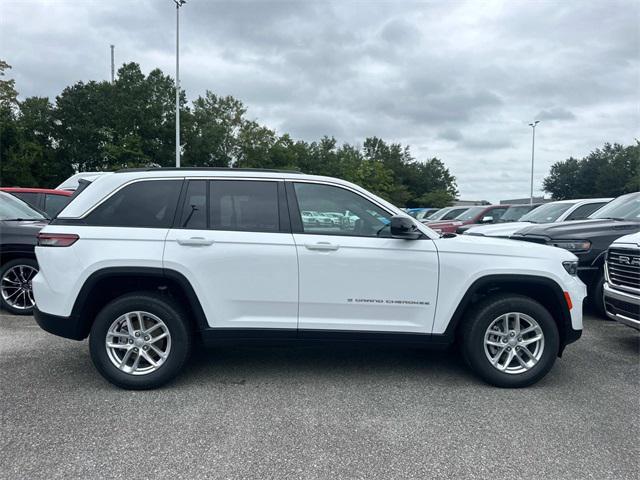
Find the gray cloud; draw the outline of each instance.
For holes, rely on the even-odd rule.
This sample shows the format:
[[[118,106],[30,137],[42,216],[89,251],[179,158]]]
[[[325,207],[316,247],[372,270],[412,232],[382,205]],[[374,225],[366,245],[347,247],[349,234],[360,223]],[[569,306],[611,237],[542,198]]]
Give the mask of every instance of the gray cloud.
[[[246,103],[249,116],[296,137],[314,141],[327,133],[343,141],[359,143],[369,134],[410,145],[416,158],[440,157],[457,177],[462,197],[497,199],[528,195],[531,129],[526,125],[535,118],[544,120],[537,129],[535,183],[538,190],[552,162],[571,156],[582,156],[606,141],[632,143],[640,123],[638,88],[640,65],[640,4],[632,0],[517,2],[393,2],[245,0],[217,1],[191,0],[181,11],[181,82],[191,99],[209,90],[222,95],[232,94]],[[138,61],[146,72],[158,66],[171,75],[174,71],[175,9],[169,0],[56,1],[34,0],[4,0],[0,24],[1,57],[14,66],[12,72],[22,97],[36,95],[53,97],[74,81],[109,78],[109,43],[116,44],[116,62]]]

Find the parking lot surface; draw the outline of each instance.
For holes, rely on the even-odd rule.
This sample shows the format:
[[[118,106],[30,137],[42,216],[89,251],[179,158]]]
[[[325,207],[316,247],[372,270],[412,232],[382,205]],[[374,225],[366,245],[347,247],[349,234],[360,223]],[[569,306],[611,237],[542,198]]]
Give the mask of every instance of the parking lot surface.
[[[198,352],[178,380],[162,390],[134,392],[114,388],[99,376],[90,362],[87,343],[61,339],[41,331],[31,317],[0,316],[0,478],[190,478],[323,479],[346,478],[468,478],[637,479],[640,468],[640,334],[616,323],[586,318],[583,338],[569,347],[548,376],[532,388],[509,391],[487,386],[471,375],[454,351],[439,352],[398,346],[354,345],[227,347]]]

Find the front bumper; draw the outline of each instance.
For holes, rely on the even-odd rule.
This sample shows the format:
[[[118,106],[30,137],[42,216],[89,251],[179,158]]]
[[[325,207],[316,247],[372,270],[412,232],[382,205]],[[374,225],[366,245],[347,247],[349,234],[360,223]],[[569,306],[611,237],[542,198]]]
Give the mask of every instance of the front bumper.
[[[79,320],[73,316],[67,317],[58,316],[42,312],[36,307],[33,312],[35,320],[42,329],[48,332],[58,336],[75,340],[81,340],[87,337],[86,329]]]
[[[640,331],[640,296],[636,295],[612,288],[609,284],[605,282],[604,287],[604,299],[605,311],[610,318]]]

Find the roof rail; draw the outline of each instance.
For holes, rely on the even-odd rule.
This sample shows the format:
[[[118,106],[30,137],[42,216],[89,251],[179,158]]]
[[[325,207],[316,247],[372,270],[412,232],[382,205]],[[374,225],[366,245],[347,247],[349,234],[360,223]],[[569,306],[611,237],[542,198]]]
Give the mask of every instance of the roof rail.
[[[151,167],[149,168],[126,168],[118,170],[114,173],[137,172],[162,171],[228,171],[251,172],[283,173],[298,174],[302,174],[303,172],[296,170],[269,169],[253,168],[243,168],[221,167]]]

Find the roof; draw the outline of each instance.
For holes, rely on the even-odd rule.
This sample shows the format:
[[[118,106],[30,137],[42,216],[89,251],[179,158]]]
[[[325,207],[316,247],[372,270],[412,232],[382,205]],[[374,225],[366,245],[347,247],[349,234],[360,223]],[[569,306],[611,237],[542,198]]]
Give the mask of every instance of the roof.
[[[42,193],[58,195],[66,196],[70,196],[74,193],[69,191],[64,190],[50,189],[42,188],[20,187],[0,187],[0,190],[5,192],[12,193]]]
[[[240,173],[245,172],[258,172],[279,173],[302,174],[303,172],[296,170],[274,169],[248,168],[213,167],[155,167],[153,168],[140,168],[122,169],[115,172],[116,173],[139,172],[167,171],[174,172],[214,171],[219,172],[236,172]]]

